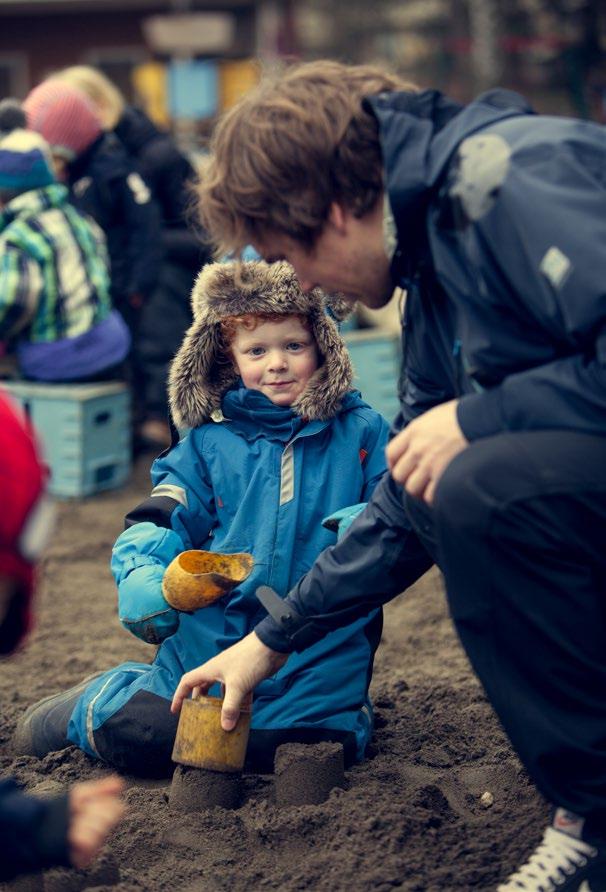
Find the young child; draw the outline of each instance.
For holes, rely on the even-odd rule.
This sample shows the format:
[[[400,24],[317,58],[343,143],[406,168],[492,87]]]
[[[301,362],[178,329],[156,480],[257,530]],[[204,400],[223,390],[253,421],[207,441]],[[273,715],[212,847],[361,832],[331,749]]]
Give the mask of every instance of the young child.
[[[89,379],[107,373],[123,361],[129,350],[130,340],[125,324],[118,313],[112,310],[107,253],[103,235],[97,225],[69,204],[67,188],[55,182],[48,146],[38,134],[17,128],[0,139],[0,340],[13,341],[20,373],[31,379],[53,382]]]
[[[384,471],[384,450],[389,426],[351,387],[352,372],[348,354],[321,292],[303,293],[289,264],[212,264],[202,270],[193,292],[194,321],[173,364],[169,388],[174,421],[190,433],[153,463],[151,496],[127,515],[127,528],[114,545],[112,567],[119,589],[119,612],[122,623],[138,637],[160,645],[152,665],[129,662],[29,710],[19,723],[17,752],[39,755],[72,743],[117,768],[139,774],[168,774],[174,767],[170,759],[178,719],[168,711],[181,675],[245,636],[265,613],[254,591],[265,583],[284,596],[335,536],[321,524],[326,515],[367,500]],[[327,637],[304,653],[292,656],[284,668],[255,691],[248,763],[258,770],[271,770],[275,748],[284,742],[342,741],[348,761],[362,758],[373,728],[368,688],[382,624],[381,611],[377,611]],[[194,548],[227,553],[250,552],[255,560],[251,575],[228,596],[199,611],[178,614],[163,598],[161,584],[166,567],[182,551]]]

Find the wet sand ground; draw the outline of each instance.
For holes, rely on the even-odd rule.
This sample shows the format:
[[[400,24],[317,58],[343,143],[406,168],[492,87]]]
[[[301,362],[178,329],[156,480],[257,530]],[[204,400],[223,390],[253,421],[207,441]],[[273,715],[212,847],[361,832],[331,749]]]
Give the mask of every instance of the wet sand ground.
[[[372,688],[376,710],[376,731],[366,762],[346,772],[344,787],[336,787],[325,802],[313,805],[278,807],[275,803],[272,776],[245,776],[242,806],[236,810],[214,808],[195,813],[176,813],[169,805],[170,782],[144,782],[128,778],[128,816],[110,840],[105,856],[88,872],[49,871],[0,887],[23,892],[78,892],[82,889],[110,892],[204,892],[267,889],[340,891],[350,890],[444,892],[493,889],[536,844],[547,818],[547,808],[524,774],[468,666],[448,618],[439,575],[434,569],[407,593],[389,604]],[[124,489],[80,501],[60,503],[56,533],[43,565],[36,630],[24,652],[1,666],[0,770],[16,775],[29,789],[43,792],[104,773],[105,769],[74,748],[39,759],[11,757],[7,744],[17,717],[30,703],[80,680],[85,675],[129,659],[152,660],[154,649],[132,638],[117,622],[114,587],[107,565],[112,544],[122,527],[123,514],[148,491],[148,462],[139,459],[131,483]]]

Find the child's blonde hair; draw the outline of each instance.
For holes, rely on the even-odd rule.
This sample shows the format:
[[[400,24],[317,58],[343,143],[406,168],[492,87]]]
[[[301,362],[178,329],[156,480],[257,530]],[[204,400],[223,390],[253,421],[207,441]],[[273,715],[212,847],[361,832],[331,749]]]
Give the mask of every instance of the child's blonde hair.
[[[124,112],[125,106],[125,101],[120,91],[110,79],[99,70],[93,67],[84,65],[75,65],[60,70],[53,74],[53,78],[59,79],[69,84],[84,93],[94,105],[103,123],[104,129],[113,130]]]

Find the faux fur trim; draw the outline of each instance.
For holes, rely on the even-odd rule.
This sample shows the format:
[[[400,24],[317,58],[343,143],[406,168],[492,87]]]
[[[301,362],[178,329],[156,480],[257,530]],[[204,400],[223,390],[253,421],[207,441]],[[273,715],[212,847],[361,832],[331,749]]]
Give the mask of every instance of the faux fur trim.
[[[350,309],[343,298],[327,296],[317,288],[305,294],[301,289],[292,267],[286,262],[268,264],[263,261],[207,264],[198,276],[192,292],[192,305],[194,320],[171,366],[169,377],[169,399],[172,416],[177,427],[196,427],[208,421],[215,410],[220,409],[222,397],[238,376],[233,364],[222,361],[219,322],[227,317],[248,313],[303,314],[310,319],[313,334],[324,361],[311,378],[307,387],[292,407],[297,414],[310,420],[332,418],[338,410],[342,398],[351,387],[353,372],[347,349],[334,321],[326,313],[327,306],[341,319],[343,309]]]

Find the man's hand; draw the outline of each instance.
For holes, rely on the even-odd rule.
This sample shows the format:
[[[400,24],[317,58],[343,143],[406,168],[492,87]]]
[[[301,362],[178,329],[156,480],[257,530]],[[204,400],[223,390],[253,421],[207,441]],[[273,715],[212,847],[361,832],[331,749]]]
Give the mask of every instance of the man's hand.
[[[69,793],[69,811],[68,844],[71,862],[75,868],[83,868],[89,865],[103,846],[110,832],[123,816],[125,807],[119,797],[124,785],[122,779],[115,775],[101,779],[74,784]]]
[[[263,680],[276,673],[287,660],[288,655],[274,651],[261,642],[253,631],[242,640],[199,667],[183,675],[174,695],[170,711],[174,713],[179,712],[182,702],[191,691],[196,696],[200,693],[205,694],[215,682],[222,682],[225,691],[221,719],[222,728],[227,731],[233,730],[237,722],[243,702],[248,694]]]
[[[431,504],[437,484],[443,472],[452,459],[467,446],[468,442],[462,432],[457,419],[457,400],[452,400],[429,410],[409,423],[406,428],[392,439],[386,450],[388,466],[395,481],[403,485],[409,494]]]

